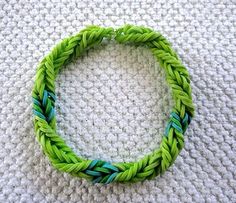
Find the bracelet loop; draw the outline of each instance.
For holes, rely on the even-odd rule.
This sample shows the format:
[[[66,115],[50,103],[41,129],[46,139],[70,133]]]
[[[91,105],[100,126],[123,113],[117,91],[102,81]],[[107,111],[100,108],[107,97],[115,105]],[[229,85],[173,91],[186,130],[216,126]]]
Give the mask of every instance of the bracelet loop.
[[[90,180],[94,183],[131,182],[142,181],[146,179],[150,179],[164,172],[174,161],[184,145],[184,134],[194,114],[194,106],[192,100],[189,73],[179,59],[175,51],[171,48],[170,44],[159,32],[155,32],[149,28],[139,26],[125,25],[117,30],[95,26],[90,26],[82,30],[76,35],[64,39],[58,44],[53,49],[38,65],[35,82],[32,93],[33,103],[34,125],[37,139],[42,146],[44,152],[48,157],[53,166],[61,171],[69,173],[72,175]],[[88,49],[97,45],[101,44],[104,39],[113,39],[120,43],[124,44],[128,43],[148,46],[165,72],[167,82],[171,88],[172,92],[172,96],[175,102],[160,145],[160,148],[145,156],[136,162],[112,163],[100,160],[91,160],[79,157],[68,147],[63,139],[57,134],[56,129],[55,103],[56,99],[55,92],[55,79],[61,68],[66,64],[82,55]]]

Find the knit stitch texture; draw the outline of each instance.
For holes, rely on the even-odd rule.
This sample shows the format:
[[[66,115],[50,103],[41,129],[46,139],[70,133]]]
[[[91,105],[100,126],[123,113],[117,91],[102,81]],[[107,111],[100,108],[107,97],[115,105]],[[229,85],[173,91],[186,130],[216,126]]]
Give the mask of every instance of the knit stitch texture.
[[[0,202],[236,202],[236,166],[235,113],[236,99],[235,72],[236,56],[235,25],[236,7],[233,1],[172,0],[148,1],[103,0],[87,1],[62,0],[24,1],[0,1],[0,122]],[[161,32],[172,44],[190,73],[193,98],[196,107],[195,116],[186,132],[185,146],[171,168],[163,175],[152,180],[128,185],[116,183],[104,186],[94,185],[88,182],[57,171],[50,164],[43,154],[41,149],[35,138],[33,127],[31,92],[33,87],[37,64],[61,38],[75,34],[87,25],[95,24],[105,27],[119,27],[127,23],[149,27]],[[58,130],[61,135],[77,154],[84,157],[102,159],[108,161],[133,161],[142,157],[158,147],[173,103],[170,91],[165,81],[164,73],[158,65],[149,50],[142,47],[120,45],[116,43],[106,43],[98,49],[91,50],[80,59],[68,65],[58,76],[56,83],[57,101],[56,105]]]

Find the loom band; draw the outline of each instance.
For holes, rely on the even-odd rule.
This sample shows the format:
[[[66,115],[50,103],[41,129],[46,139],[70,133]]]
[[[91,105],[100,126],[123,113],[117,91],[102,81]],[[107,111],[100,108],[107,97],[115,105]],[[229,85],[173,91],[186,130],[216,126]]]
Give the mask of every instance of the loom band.
[[[119,171],[119,169],[107,162],[100,167],[99,167],[93,169],[97,171],[95,171],[89,170],[84,171],[86,172],[86,174],[94,176],[99,176],[99,177],[93,180],[93,184],[98,183],[102,180],[106,183],[105,184],[111,183],[117,175]],[[105,178],[108,177],[107,180],[106,180],[100,176],[102,175],[101,172],[105,173],[109,173],[110,172],[109,170],[117,171],[116,172],[109,176],[105,176]],[[88,168],[91,169],[95,166],[100,162],[102,161],[100,160],[93,160]],[[106,169],[110,169],[108,170],[104,170]],[[100,170],[98,171],[96,170]]]
[[[183,118],[182,123],[184,134],[186,132],[187,128],[191,121],[191,115],[190,117],[186,111],[186,113],[184,119]]]
[[[44,107],[46,107],[48,96],[47,90],[44,90],[43,95],[42,103]]]
[[[105,183],[105,184],[109,184],[109,183],[113,182],[113,181],[118,174],[118,172],[116,172],[111,175],[110,176]]]
[[[192,119],[192,117],[188,115],[188,124],[190,124]]]
[[[186,112],[184,117],[182,121],[182,123],[185,123],[190,124],[191,120],[191,116],[188,116],[190,115]]]
[[[183,131],[182,127],[181,127],[175,123],[173,121],[171,125],[171,126],[176,129],[176,130],[182,134],[183,134]]]
[[[89,166],[88,169],[92,169],[100,160],[95,159],[95,160],[92,161]]]
[[[186,113],[185,115],[182,121],[181,120],[182,125],[186,125],[185,126],[189,124],[189,117]]]
[[[175,112],[171,112],[170,117],[173,118],[177,119],[179,122],[180,120],[179,114],[178,116]]]
[[[100,176],[92,180],[92,182],[93,184],[100,183],[108,184],[114,181],[116,176],[118,175],[118,172],[116,172],[110,175],[108,175],[104,177]]]
[[[172,126],[171,121],[169,121],[165,129],[164,137],[165,135],[167,137],[171,126],[171,124]]]
[[[96,171],[109,174],[112,172],[108,169],[100,167],[94,167],[93,170]]]
[[[36,99],[32,97],[33,103],[34,104],[38,106],[41,106],[41,103]]]
[[[50,92],[48,92],[49,98],[52,98],[54,102],[56,101],[56,97],[54,93]]]
[[[54,94],[55,93],[50,92],[46,90],[44,90],[43,94],[43,98],[42,103],[45,108],[47,104],[47,100],[48,98],[53,100],[54,103],[56,99],[56,98]]]
[[[50,111],[50,112],[47,117],[47,121],[50,122],[53,118],[55,115],[55,111],[53,107],[52,107]]]
[[[78,172],[77,174],[73,174],[74,175],[78,177],[80,177],[88,180],[91,180],[91,176],[90,175],[88,175],[85,173],[84,172]],[[71,174],[72,174],[72,173]]]
[[[40,102],[34,98],[33,97],[33,101],[34,105],[37,105],[33,107],[33,111],[34,115],[36,115],[45,120],[48,122],[50,122],[53,118],[55,115],[55,109],[52,107],[48,115],[47,116],[43,115],[43,113],[39,106],[41,106]]]
[[[182,121],[182,123],[188,123],[189,124],[191,120],[191,116],[186,112],[184,117]]]
[[[33,113],[34,115],[39,117],[44,120],[46,120],[46,118],[43,114],[39,112],[34,109],[33,108]]]
[[[33,104],[33,108],[34,110],[39,112],[44,115],[43,111],[41,107],[42,106],[39,106],[35,104]]]
[[[143,34],[143,30],[142,27],[136,26],[126,25],[125,29],[123,29],[124,34],[127,34],[125,35],[130,34],[131,34],[135,32],[135,34]]]
[[[105,168],[118,172],[119,172],[119,169],[116,167],[112,165],[107,162],[101,167]]]
[[[172,122],[179,126],[182,126],[180,121],[176,119],[173,117],[170,119],[171,121]]]
[[[172,127],[178,131],[179,133],[183,134],[184,132],[180,123],[179,122],[179,126],[176,122],[173,122],[170,118],[170,120],[167,125],[165,131],[164,136],[166,136],[167,137],[169,133],[171,127]]]
[[[98,183],[108,184],[116,180],[116,178],[118,174],[118,172],[114,172],[114,173],[107,175],[103,176],[95,177],[94,178],[92,181],[93,184]]]
[[[102,173],[97,171],[87,170],[85,170],[85,172],[87,175],[96,176],[102,176]]]
[[[188,118],[188,114],[186,112],[185,115],[181,122],[183,124],[187,123],[189,119]]]
[[[110,175],[107,175],[103,177],[102,178],[99,182],[99,183],[108,184],[108,183],[113,181],[117,175],[119,173],[115,172],[115,175],[113,175],[114,173]]]

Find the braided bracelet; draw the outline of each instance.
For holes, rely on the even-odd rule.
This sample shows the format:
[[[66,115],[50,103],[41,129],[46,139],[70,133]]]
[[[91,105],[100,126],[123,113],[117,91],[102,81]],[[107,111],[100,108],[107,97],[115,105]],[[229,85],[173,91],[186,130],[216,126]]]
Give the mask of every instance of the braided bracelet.
[[[192,100],[189,74],[168,42],[159,32],[155,32],[148,28],[138,26],[126,25],[117,30],[95,26],[90,26],[80,31],[77,35],[64,39],[58,44],[53,49],[38,65],[35,82],[32,93],[33,101],[34,125],[37,139],[42,146],[44,152],[48,157],[53,166],[61,171],[69,173],[72,175],[90,180],[94,183],[131,182],[142,181],[146,179],[150,179],[164,172],[172,164],[183,147],[184,143],[184,134],[194,114],[194,106]],[[172,90],[172,96],[175,102],[171,114],[161,141],[160,148],[145,156],[136,162],[112,163],[100,160],[91,160],[79,157],[72,150],[56,132],[55,103],[55,79],[61,67],[81,55],[90,48],[102,43],[103,39],[114,39],[120,43],[128,43],[148,46],[152,52],[154,56],[159,62],[161,66],[165,71],[166,79]]]

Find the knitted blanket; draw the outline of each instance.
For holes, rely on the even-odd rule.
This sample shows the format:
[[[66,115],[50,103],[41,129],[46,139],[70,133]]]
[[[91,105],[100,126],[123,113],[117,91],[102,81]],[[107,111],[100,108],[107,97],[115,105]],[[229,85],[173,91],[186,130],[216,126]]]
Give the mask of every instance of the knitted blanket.
[[[234,131],[236,124],[236,42],[235,38],[236,28],[236,3],[228,0],[221,1],[187,0],[176,1],[132,0],[96,0],[92,1],[60,0],[29,0],[1,0],[0,5],[0,156],[0,202],[201,202],[236,202],[236,136]],[[93,185],[85,180],[79,179],[58,171],[51,166],[34,137],[31,92],[38,62],[63,38],[76,33],[86,26],[93,24],[103,26],[119,27],[127,23],[149,27],[162,33],[172,44],[190,73],[193,98],[196,109],[195,116],[185,134],[185,146],[176,160],[166,173],[151,180],[133,184]],[[158,148],[173,104],[170,88],[166,84],[164,72],[146,47],[123,45],[112,42],[105,42],[95,49],[90,50],[76,61],[63,68],[56,81],[57,101],[56,105],[57,125],[58,132],[66,142],[78,155],[92,159],[102,159],[108,161],[135,161]]]

